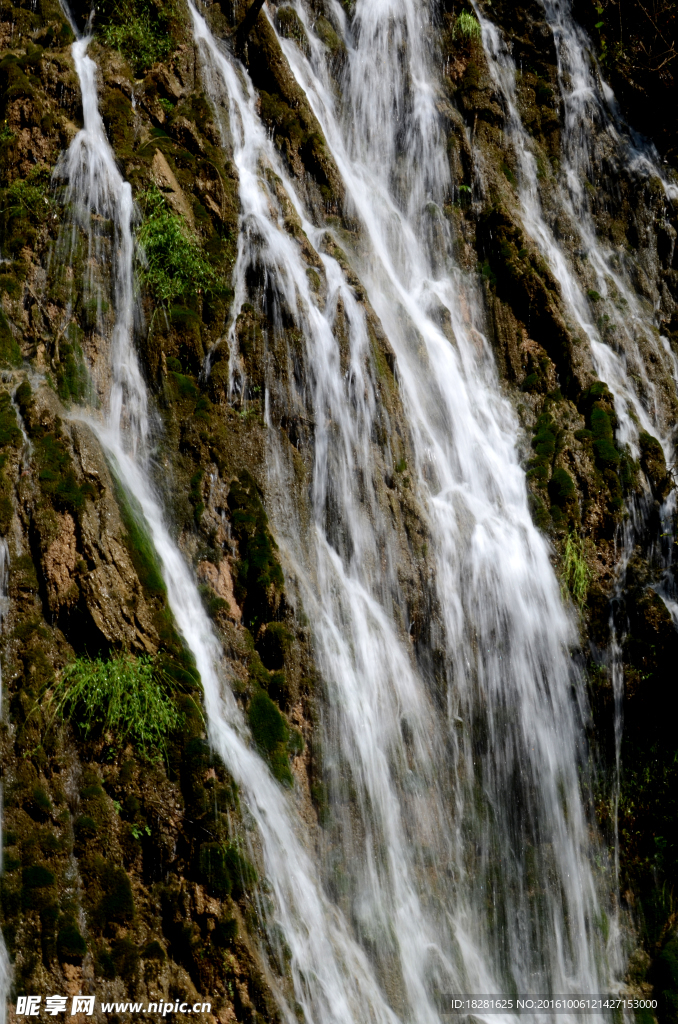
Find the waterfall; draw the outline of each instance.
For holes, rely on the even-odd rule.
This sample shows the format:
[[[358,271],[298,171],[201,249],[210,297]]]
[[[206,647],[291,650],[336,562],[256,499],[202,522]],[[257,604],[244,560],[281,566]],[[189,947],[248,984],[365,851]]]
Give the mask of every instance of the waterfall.
[[[523,223],[528,236],[538,245],[562,290],[563,300],[589,343],[596,371],[612,392],[619,421],[618,439],[637,455],[639,429],[658,435],[669,462],[671,425],[667,422],[659,389],[648,367],[648,355],[669,364],[669,379],[674,381],[677,370],[666,339],[655,337],[653,315],[648,316],[616,255],[598,239],[584,185],[597,162],[593,152],[595,134],[589,127],[596,124],[615,146],[618,171],[661,178],[650,148],[637,149],[607,114],[609,89],[601,85],[580,30],[566,20],[559,4],[544,4],[558,45],[561,94],[566,110],[562,170],[552,202],[577,241],[576,248],[587,256],[588,270],[586,284],[577,278],[570,253],[556,238],[542,208],[534,143],[519,117],[516,89],[516,67],[499,30],[476,7],[491,74],[507,109],[507,131],[518,165],[518,193]],[[607,337],[614,337],[614,346],[607,344],[596,322],[604,322]],[[676,186],[664,183],[669,196]],[[591,299],[587,291],[593,291],[599,298]],[[563,67],[566,53],[570,61]]]
[[[644,296],[633,284],[634,263],[642,268],[642,259],[627,255],[625,259],[599,244],[591,211],[581,184],[588,174],[604,174],[605,149],[615,154],[612,164],[636,186],[658,184],[659,199],[651,224],[646,226],[647,244],[655,273],[659,263],[658,235],[667,220],[667,210],[678,198],[678,183],[667,179],[654,146],[629,128],[623,121],[612,92],[592,57],[590,42],[571,16],[569,0],[543,0],[546,19],[553,33],[558,60],[558,80],[565,113],[563,141],[564,181],[563,198],[577,223],[583,226],[583,240],[589,251],[599,288],[605,302],[605,336],[593,350],[602,380],[609,373],[616,407],[622,411],[622,441],[632,433],[625,411],[632,408],[642,429],[647,429],[660,440],[669,467],[675,460],[675,398],[678,385],[678,360],[661,328],[659,316],[660,296],[657,283],[645,278],[649,287]],[[676,490],[671,491],[659,512],[660,526],[655,544],[655,556],[663,570],[663,580],[655,587],[678,627],[677,591],[672,568],[672,545],[661,539],[669,536],[676,506]],[[631,524],[637,534],[647,516],[649,502],[640,500],[631,511]],[[613,359],[611,351],[621,351],[621,361]],[[626,552],[631,547],[630,535],[625,540]],[[609,300],[621,296],[621,304]]]
[[[263,851],[264,869],[275,903],[276,921],[291,952],[295,984],[294,997],[310,1020],[345,1022],[370,1020],[378,1024],[393,1024],[397,1018],[386,1003],[364,950],[353,940],[340,913],[326,899],[311,854],[300,835],[302,828],[290,801],[248,742],[245,724],[220,669],[223,657],[192,575],[169,531],[150,483],[149,452],[145,449],[149,433],[146,393],[133,344],[134,309],[131,222],[133,212],[130,187],[121,178],[101,122],[96,89],[96,66],[86,53],[89,37],[75,41],[72,50],[83,96],[84,126],[58,167],[58,175],[67,182],[67,196],[77,212],[79,226],[89,235],[91,219],[105,209],[114,223],[113,268],[115,320],[109,350],[111,387],[106,418],[89,418],[121,482],[141,510],[162,567],[169,603],[176,623],[194,657],[203,685],[210,740],[240,787],[241,796],[257,826]],[[285,1018],[293,1019],[289,1007]]]
[[[170,607],[202,677],[210,741],[240,786],[241,799],[256,826],[268,887],[268,948],[288,959],[291,987],[270,962],[270,979],[285,1019],[331,1024],[439,1021],[436,994],[460,992],[596,993],[616,983],[620,965],[615,930],[605,928],[611,875],[593,871],[596,858],[604,862],[587,803],[584,681],[571,654],[577,642],[574,618],[562,603],[547,544],[532,523],[517,450],[518,422],[499,385],[475,283],[455,262],[453,241],[441,209],[449,181],[428,44],[432,34],[424,6],[412,0],[359,0],[351,27],[335,3],[335,19],[348,51],[341,101],[331,79],[329,53],[312,30],[303,4],[294,5],[310,39],[308,58],[290,40],[279,40],[343,179],[360,242],[347,255],[394,353],[413,464],[407,467],[411,496],[428,531],[430,551],[418,551],[426,597],[435,610],[428,649],[415,658],[399,569],[399,536],[384,500],[384,480],[400,457],[389,441],[375,442],[384,412],[372,344],[373,324],[334,248],[339,234],[315,224],[257,114],[255,92],[243,68],[216,42],[198,11],[190,8],[206,84],[238,171],[241,211],[233,322],[247,296],[248,269],[262,268],[270,287],[273,321],[291,317],[302,339],[305,388],[286,393],[269,373],[266,397],[271,514],[288,578],[312,626],[325,692],[325,768],[332,800],[326,837],[310,837],[294,799],[279,787],[254,749],[222,668],[223,656],[186,562],[172,538],[151,482],[149,403],[134,347],[133,207],[130,186],[121,178],[101,121],[87,35],[72,46],[83,97],[84,126],[57,167],[73,214],[71,247],[83,231],[96,263],[109,266],[113,313],[108,336],[108,372],[94,370],[105,410],[89,418],[122,482],[141,510],[162,566]],[[277,433],[281,412],[296,405],[314,426],[309,524],[292,502],[292,466]],[[309,280],[306,243],[327,289],[324,301]],[[229,333],[233,387],[241,373],[234,325]],[[106,246],[92,227],[98,217],[113,221],[113,239]],[[284,226],[291,209],[308,241],[302,245]],[[94,296],[103,284],[85,281]]]
[[[427,47],[430,32],[420,4],[358,2],[351,31],[336,4],[336,27],[344,30],[347,53],[342,110],[329,70],[330,59],[300,2],[293,5],[308,37],[309,57],[289,39],[278,40],[309,102],[346,187],[349,208],[360,224],[360,243],[350,257],[397,358],[398,378],[414,452],[413,489],[426,509],[435,565],[434,583],[444,656],[445,712],[435,704],[436,682],[413,658],[403,635],[395,533],[370,496],[379,489],[379,468],[370,439],[379,392],[365,339],[366,318],[324,240],[333,233],[313,225],[256,113],[254,88],[192,8],[206,88],[225,128],[240,180],[241,230],[235,285],[234,319],[244,298],[247,270],[264,271],[272,320],[292,317],[304,340],[310,408],[307,417],[315,426],[311,529],[302,525],[291,501],[293,472],[271,429],[268,479],[278,506],[272,513],[287,569],[297,582],[313,629],[327,693],[324,747],[337,816],[323,865],[328,888],[339,873],[348,892],[341,900],[358,940],[365,943],[390,996],[407,1019],[437,1019],[431,991],[493,991],[537,987],[552,991],[594,991],[611,983],[620,961],[613,927],[607,951],[602,922],[609,908],[600,901],[590,862],[597,851],[579,782],[586,703],[583,682],[570,657],[576,634],[560,597],[545,543],[530,521],[524,478],[516,456],[517,422],[500,392],[473,282],[456,269],[441,208],[448,181]],[[324,304],[310,292],[302,248],[284,230],[284,213],[291,205],[322,264],[328,287]],[[278,382],[268,377],[267,417],[301,410],[300,396],[281,396]],[[342,367],[335,319],[340,301],[349,322],[349,369]],[[340,815],[348,774],[354,796],[351,814]],[[231,367],[238,366],[231,329]]]
[[[490,70],[506,112],[506,132],[516,160],[520,214],[526,234],[538,246],[561,289],[566,310],[589,343],[595,372],[611,389],[618,418],[618,439],[637,458],[640,434],[644,431],[659,439],[668,465],[674,460],[675,419],[674,408],[678,363],[667,338],[658,329],[659,294],[655,283],[652,296],[641,294],[634,284],[634,272],[641,259],[603,240],[594,220],[590,185],[612,174],[628,180],[639,196],[641,184],[655,181],[666,205],[678,197],[678,187],[666,178],[654,147],[624,124],[613,95],[593,57],[591,43],[572,17],[569,0],[540,0],[555,42],[560,97],[564,112],[560,167],[546,199],[537,174],[537,146],[522,122],[518,105],[516,65],[498,27],[474,4],[482,29],[482,39]],[[627,517],[617,530],[618,554],[613,600],[621,597],[627,567],[636,545],[642,541],[653,511],[651,484],[640,472],[644,491],[627,499]],[[616,633],[625,631],[624,620],[617,625],[610,614],[611,638],[603,659],[609,673],[613,692],[615,765],[612,791],[613,819],[616,826],[621,772],[623,681],[622,650]],[[671,546],[661,539],[671,536],[677,496],[673,489],[659,509],[659,528],[649,543],[663,578],[654,586],[678,626]],[[647,232],[655,237],[648,247],[657,259],[657,227],[662,225],[661,214]],[[615,827],[614,845],[615,869],[619,872],[619,845]],[[561,223],[558,239],[553,226],[557,217]],[[561,241],[564,223],[570,242]]]
[[[65,184],[63,199],[68,212],[65,231],[61,232],[57,252],[60,263],[69,266],[78,250],[82,231],[87,241],[86,271],[82,285],[85,300],[95,305],[99,322],[103,321],[102,302],[104,294],[110,292],[113,315],[107,363],[97,361],[90,367],[98,393],[108,399],[107,420],[109,429],[124,436],[134,449],[144,450],[149,430],[146,390],[132,343],[136,312],[133,265],[134,247],[132,227],[133,205],[131,186],[123,180],[107,138],[98,105],[96,63],[86,54],[92,38],[90,32],[81,38],[65,4],[64,9],[76,37],[71,51],[81,90],[84,125],[55,166],[54,180]],[[113,224],[113,238],[108,237],[108,224]]]

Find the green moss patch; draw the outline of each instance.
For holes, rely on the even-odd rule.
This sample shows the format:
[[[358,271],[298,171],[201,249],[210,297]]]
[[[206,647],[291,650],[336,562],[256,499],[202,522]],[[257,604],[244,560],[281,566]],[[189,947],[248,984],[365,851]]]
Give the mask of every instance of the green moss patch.
[[[268,521],[257,485],[249,472],[244,470],[231,485],[228,500],[233,532],[238,542],[240,558],[235,568],[235,597],[243,610],[245,624],[250,628],[273,618],[272,611],[284,587],[284,578],[277,554],[277,546],[268,528]]]
[[[293,780],[289,765],[289,756],[287,745],[289,738],[289,730],[285,719],[274,702],[263,690],[256,689],[251,699],[248,711],[248,717],[254,741],[267,758],[274,776],[285,785],[292,786]]]
[[[11,402],[10,396],[5,392],[0,392],[0,535],[4,535],[9,531],[13,513],[13,505],[11,495],[11,484],[4,471],[9,451],[20,448],[22,441],[22,435],[17,423],[16,414]]]
[[[256,883],[257,878],[255,869],[239,852],[232,843],[209,842],[201,845],[199,853],[199,869],[213,894],[222,897],[231,895],[237,898]]]
[[[14,367],[22,365],[22,355],[21,350],[11,330],[5,314],[0,306],[0,364]]]
[[[114,474],[113,478],[116,499],[126,533],[127,548],[141,585],[151,598],[159,598],[164,601],[167,593],[160,567],[160,563],[147,530],[141,509],[132,497],[128,495]]]

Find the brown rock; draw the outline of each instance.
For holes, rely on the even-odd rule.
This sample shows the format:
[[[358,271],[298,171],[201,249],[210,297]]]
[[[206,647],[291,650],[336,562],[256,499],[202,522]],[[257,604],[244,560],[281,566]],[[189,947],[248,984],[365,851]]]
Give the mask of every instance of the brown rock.
[[[201,561],[198,566],[198,575],[201,580],[209,585],[215,593],[227,603],[230,617],[240,623],[242,614],[234,598],[233,583],[229,565],[227,560],[223,559],[218,568],[212,563],[208,561]]]
[[[194,219],[192,210],[175,176],[164,155],[160,150],[156,150],[152,163],[152,174],[158,186],[163,190],[165,197],[177,214],[184,218],[193,229]]]
[[[74,423],[71,427],[75,451],[83,476],[94,484],[98,492],[97,500],[87,502],[81,517],[81,541],[84,558],[92,568],[81,581],[80,586],[93,620],[107,639],[123,644],[133,651],[154,652],[157,646],[157,634],[152,624],[151,613],[125,543],[125,530],[114,494],[113,482],[98,441],[88,426],[82,423]]]
[[[72,603],[77,599],[78,591],[73,577],[77,560],[77,551],[74,519],[67,511],[62,514],[56,513],[59,525],[59,534],[49,546],[44,557],[44,565],[50,606],[54,608]]]
[[[171,127],[171,134],[181,142],[188,150],[201,153],[204,152],[204,144],[198,135],[194,125],[185,116],[177,116],[173,121]]]

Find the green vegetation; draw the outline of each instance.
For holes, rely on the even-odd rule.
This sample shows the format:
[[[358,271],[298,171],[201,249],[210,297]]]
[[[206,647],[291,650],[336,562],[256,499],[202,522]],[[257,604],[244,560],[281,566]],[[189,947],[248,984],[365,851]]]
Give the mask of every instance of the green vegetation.
[[[199,865],[200,871],[214,894],[220,897],[232,895],[236,900],[246,890],[256,884],[257,878],[256,872],[252,865],[243,857],[232,843],[209,842],[201,845],[199,853]],[[227,928],[225,937],[229,933]]]
[[[309,53],[309,46],[307,36],[303,26],[294,8],[287,6],[282,6],[277,9],[276,16],[276,23],[278,30],[282,36],[292,39],[297,42],[303,52]]]
[[[282,669],[293,637],[285,625],[279,622],[269,622],[266,627],[263,637],[258,641],[257,646],[262,661],[268,670],[273,671]]]
[[[517,187],[518,182],[516,177],[514,173],[511,169],[506,162],[501,162],[501,169],[507,179],[512,186]],[[520,250],[521,258],[523,258],[522,256],[523,250]]]
[[[284,585],[284,577],[276,554],[277,546],[268,528],[267,518],[256,483],[248,471],[244,470],[231,485],[228,500],[233,532],[238,542],[240,558],[235,567],[235,596],[238,603],[243,609],[244,621],[248,628],[271,619],[276,595],[282,592]]]
[[[75,924],[69,923],[60,929],[57,938],[57,948],[58,956],[60,961],[77,965],[81,963],[87,951],[87,945],[86,941]]]
[[[1,392],[0,397],[0,534],[5,535],[9,529],[13,513],[10,484],[4,472],[4,468],[7,458],[7,453],[3,450],[9,447],[18,448],[22,441],[22,435],[17,423],[16,415],[8,392]]]
[[[172,3],[155,3],[151,0],[108,0],[103,5],[101,21],[105,23],[100,35],[107,45],[118,50],[129,62],[137,75],[141,75],[155,63],[165,59],[174,48],[171,21],[174,11]]]
[[[252,734],[256,744],[268,759],[273,774],[283,785],[292,786],[293,779],[289,764],[288,742],[290,735],[286,721],[276,705],[262,689],[256,689],[251,699],[248,714]],[[298,741],[295,735],[295,749],[298,749]]]
[[[219,948],[226,948],[232,944],[238,934],[238,925],[236,920],[232,918],[226,918],[218,920],[212,933],[212,942],[216,944]]]
[[[15,399],[25,421],[29,435],[34,444],[34,457],[38,471],[38,481],[43,494],[55,508],[70,512],[77,516],[83,510],[86,499],[95,493],[91,483],[80,484],[77,479],[68,448],[67,441],[61,430],[61,421],[57,419],[53,430],[47,430],[33,415],[33,397],[30,385],[26,380],[17,388]]]
[[[576,498],[576,490],[574,482],[569,473],[564,468],[558,468],[554,470],[548,485],[548,493],[553,505],[555,505],[562,509],[568,508]]]
[[[264,691],[257,690],[251,700],[248,715],[253,736],[257,745],[267,753],[271,753],[279,743],[287,742],[288,730],[285,720],[276,706]]]
[[[100,924],[109,926],[113,924],[128,924],[134,916],[135,907],[130,880],[124,868],[105,862],[98,865],[99,882],[102,890],[102,895],[96,908],[95,915]]]
[[[0,364],[12,366],[20,366],[22,361],[22,355],[21,350],[11,330],[4,312],[0,306]]]
[[[168,310],[177,301],[184,303],[191,301],[199,294],[211,291],[220,291],[222,287],[221,281],[213,268],[207,261],[196,238],[191,236],[180,218],[171,210],[159,189],[152,184],[139,198],[145,213],[145,219],[138,233],[138,238],[146,259],[141,268],[140,276],[159,302]]]
[[[659,500],[664,500],[672,488],[672,481],[666,465],[665,455],[660,442],[651,435],[644,431],[639,434],[640,456],[640,464],[650,483],[654,494]]]
[[[337,33],[330,21],[322,15],[317,17],[313,27],[315,32],[332,54],[336,56],[345,52],[345,46],[342,38]]]
[[[164,599],[166,590],[158,558],[147,530],[141,509],[135,499],[127,494],[118,479],[113,475],[114,486],[116,499],[126,533],[127,548],[141,585],[149,596]]]
[[[80,512],[84,507],[85,499],[93,494],[93,487],[89,484],[80,485],[77,480],[63,436],[54,432],[49,432],[36,439],[36,458],[39,470],[38,477],[41,489],[45,495],[51,496],[55,507],[76,513]]]
[[[538,418],[532,443],[535,455],[528,463],[528,477],[533,478],[542,486],[546,484],[549,478],[551,464],[555,454],[557,426],[550,413],[546,411]]]
[[[665,945],[657,960],[654,973],[655,990],[659,996],[663,1019],[674,1022],[678,1019],[678,935],[674,935]]]
[[[458,16],[454,24],[453,33],[453,37],[462,39],[475,41],[481,39],[481,30],[480,25],[476,17],[468,11],[462,10]]]
[[[17,255],[23,247],[34,244],[39,228],[45,223],[55,207],[51,192],[50,168],[43,165],[36,165],[25,179],[17,178],[8,186],[0,191],[0,233],[3,238],[3,253]]]
[[[614,435],[616,424],[616,417],[613,398],[606,384],[601,381],[596,381],[583,393],[579,404],[586,417],[587,429],[576,431],[574,436],[579,440],[591,446],[596,465],[609,492],[611,509],[617,514],[623,510],[623,500],[622,483],[628,491],[634,484],[637,468],[628,454],[619,450],[615,444]]]
[[[78,658],[64,668],[49,698],[55,716],[72,719],[87,736],[96,727],[113,735],[116,742],[122,746],[128,741],[134,743],[145,756],[158,749],[165,752],[168,735],[182,724],[182,716],[169,692],[164,673],[158,670],[152,658],[145,656],[137,658],[124,654],[105,661],[98,659]]]
[[[594,451],[598,462],[605,468],[610,468],[618,466],[620,459],[619,453],[614,443],[614,435],[611,420],[607,411],[596,403],[591,412],[590,419],[591,429],[594,439]]]
[[[591,575],[584,554],[584,544],[582,538],[570,532],[566,540],[563,558],[563,580],[574,602],[581,610],[586,602]]]
[[[56,372],[58,394],[64,403],[75,402],[80,402],[85,398],[89,382],[88,375],[78,337],[78,330],[74,325],[70,325],[60,343],[59,348],[60,359]]]

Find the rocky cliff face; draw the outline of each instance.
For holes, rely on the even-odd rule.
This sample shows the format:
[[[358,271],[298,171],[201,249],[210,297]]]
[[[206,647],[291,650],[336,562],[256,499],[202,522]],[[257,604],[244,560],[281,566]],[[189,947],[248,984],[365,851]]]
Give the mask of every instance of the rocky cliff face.
[[[153,546],[80,407],[97,408],[109,385],[100,342],[110,312],[77,284],[88,256],[64,206],[57,161],[81,125],[81,98],[69,48],[74,36],[61,8],[51,0],[16,7],[4,0],[0,30],[0,360],[0,531],[9,560],[6,613],[2,622],[4,850],[1,919],[18,994],[91,991],[106,999],[209,1001],[219,1021],[278,1019],[258,929],[257,849],[233,779],[207,745],[199,676],[172,617]],[[156,483],[174,535],[195,572],[255,738],[281,785],[295,787],[312,835],[324,828],[327,800],[320,739],[323,693],[309,625],[275,543],[276,506],[265,465],[267,432],[275,429],[289,465],[300,524],[307,523],[314,426],[303,345],[272,299],[265,273],[248,271],[246,300],[228,336],[240,226],[236,170],[224,140],[224,117],[206,100],[185,7],[130,0],[97,8],[91,52],[99,67],[99,100],[106,131],[137,202],[141,304],[136,340],[154,407]],[[674,1019],[676,990],[673,894],[677,869],[675,734],[668,711],[677,644],[674,623],[657,589],[673,557],[672,470],[656,437],[642,430],[638,461],[620,439],[618,411],[551,267],[525,227],[507,109],[482,42],[476,8],[446,1],[436,9],[442,84],[437,101],[446,136],[453,184],[444,209],[461,269],[476,276],[503,386],[519,415],[534,521],[549,536],[564,589],[578,606],[592,699],[591,749],[599,767],[598,820],[612,842],[615,765],[615,681],[609,668],[613,643],[621,645],[624,716],[619,821],[622,898],[639,928],[632,981],[660,993],[663,1019]],[[399,541],[398,570],[410,638],[422,658],[435,658],[436,607],[427,582],[431,574],[426,517],[408,481],[411,445],[390,344],[344,252],[360,252],[360,232],[317,120],[292,74],[275,32],[307,49],[307,31],[292,6],[270,3],[245,40],[235,34],[248,5],[224,0],[207,11],[213,30],[238,50],[258,92],[260,114],[317,224],[333,229],[316,249],[305,235],[296,210],[289,207],[284,228],[299,241],[313,290],[327,295],[322,246],[344,265],[367,316],[381,402],[374,441],[383,475],[375,502],[392,518]],[[586,183],[598,238],[617,253],[657,329],[637,342],[653,371],[654,399],[666,423],[676,422],[675,382],[651,351],[660,334],[678,355],[676,209],[659,180],[615,165],[602,145]],[[164,750],[149,753],[131,738],[58,716],[52,696],[73,658],[110,658],[151,656],[161,668],[182,717]],[[536,147],[543,202],[555,195],[566,130],[554,34],[541,4],[495,1],[486,9],[511,42],[519,114]],[[675,155],[670,107],[654,100],[671,88],[667,5],[644,26],[627,8],[603,4],[604,29],[590,27],[634,127],[650,132],[671,165]],[[346,55],[333,4],[315,0],[309,7],[312,29],[332,54],[338,84]],[[548,217],[596,308],[594,276],[554,198]],[[106,278],[108,241],[103,223],[96,273]],[[597,327],[613,347],[617,324],[603,312]],[[638,96],[649,97],[652,118],[639,118]],[[631,518],[635,533],[629,550],[620,542]],[[82,28],[89,12],[78,6],[72,14]],[[234,386],[233,338],[240,356]]]

